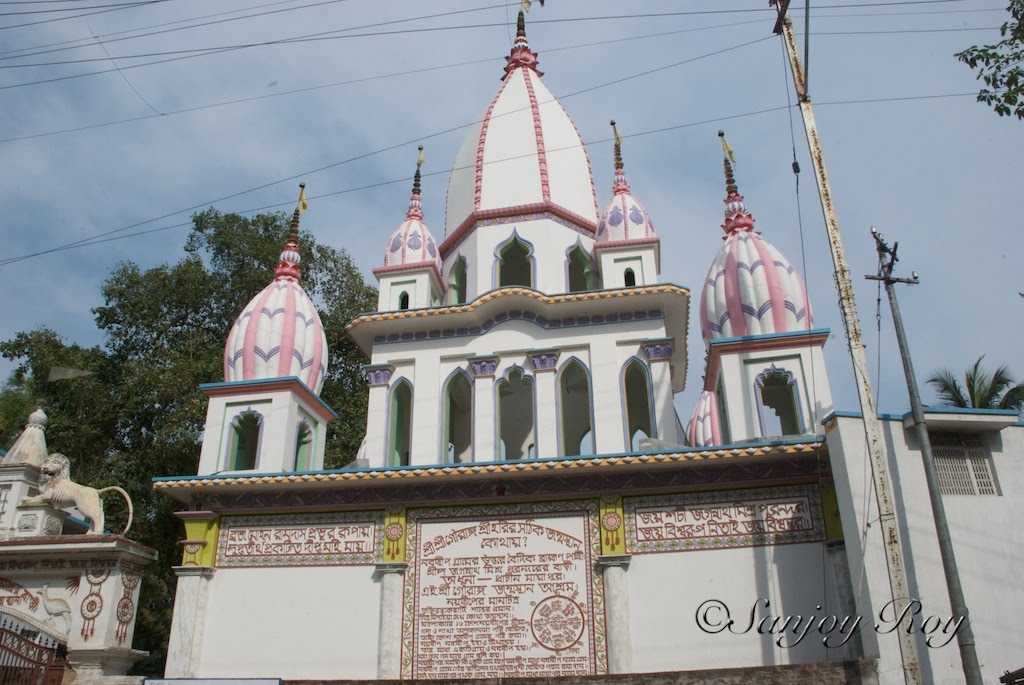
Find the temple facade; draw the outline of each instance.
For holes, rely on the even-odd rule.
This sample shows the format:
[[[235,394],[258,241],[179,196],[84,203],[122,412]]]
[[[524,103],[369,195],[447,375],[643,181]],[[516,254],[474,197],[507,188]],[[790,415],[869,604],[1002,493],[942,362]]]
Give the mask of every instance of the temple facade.
[[[345,330],[365,354],[369,402],[365,439],[351,467],[323,470],[325,432],[335,413],[317,396],[329,361],[322,322],[304,289],[297,245],[301,199],[273,281],[252,299],[227,335],[224,380],[203,386],[210,400],[197,473],[155,479],[154,488],[180,503],[185,530],[166,675],[174,678],[419,679],[523,677],[545,682],[568,675],[599,683],[608,674],[662,673],[667,682],[816,682],[904,682],[896,633],[872,628],[891,593],[876,528],[859,417],[834,408],[822,350],[831,332],[815,327],[803,277],[754,225],[725,144],[723,237],[698,293],[660,279],[660,240],[653,221],[629,182],[617,129],[610,193],[598,192],[586,149],[570,116],[546,88],[521,15],[500,85],[453,161],[443,216],[433,229],[423,211],[419,162],[405,216],[384,243],[377,311],[359,316]],[[1014,412],[933,411],[927,417],[940,452],[940,472],[983,663],[989,677],[1024,664],[1024,649],[1013,619],[1024,607],[1012,570],[1024,568],[1022,510],[1024,432]],[[950,617],[920,460],[901,417],[885,417],[887,443],[902,520],[911,587],[926,616]],[[956,640],[917,630],[923,682],[962,682]],[[687,422],[678,418],[673,400],[686,384],[691,298],[706,346],[700,398]],[[815,620],[832,616],[851,620],[823,632]],[[787,617],[804,617],[810,632],[801,633]]]

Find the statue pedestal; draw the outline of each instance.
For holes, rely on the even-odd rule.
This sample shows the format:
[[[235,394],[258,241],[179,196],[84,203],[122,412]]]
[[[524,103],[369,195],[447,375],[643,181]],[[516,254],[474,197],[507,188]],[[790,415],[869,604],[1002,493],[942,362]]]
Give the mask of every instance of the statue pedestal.
[[[0,540],[0,573],[6,593],[4,612],[24,626],[41,631],[68,648],[68,660],[75,672],[74,685],[122,685],[138,683],[141,679],[122,675],[147,652],[131,649],[143,568],[157,557],[155,550],[120,536],[106,535],[47,535]],[[54,519],[53,511],[44,506],[19,507],[19,516],[36,515],[35,526],[41,526],[44,519]]]
[[[63,529],[64,521],[67,515],[62,511],[45,504],[19,504],[17,508],[14,530],[14,538],[49,536],[60,535]]]

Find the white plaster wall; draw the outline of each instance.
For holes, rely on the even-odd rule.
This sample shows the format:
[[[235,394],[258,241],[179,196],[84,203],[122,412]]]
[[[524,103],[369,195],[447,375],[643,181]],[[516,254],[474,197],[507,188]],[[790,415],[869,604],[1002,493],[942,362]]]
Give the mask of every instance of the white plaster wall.
[[[794,341],[793,346],[779,349],[730,352],[721,354],[720,376],[732,442],[737,442],[775,436],[763,436],[758,417],[758,410],[754,384],[758,374],[773,364],[777,367],[792,372],[797,380],[802,406],[802,416],[807,433],[821,433],[821,419],[834,410],[828,376],[820,346],[811,346]]]
[[[1001,496],[943,496],[967,604],[970,611],[985,682],[995,682],[1000,674],[1024,665],[1024,642],[1021,638],[1020,616],[1024,614],[1024,585],[1020,582],[1024,564],[1024,498],[1020,497],[1024,489],[1024,427],[1016,426],[989,435],[994,470],[1001,489]],[[864,464],[866,453],[860,418],[839,418],[827,437],[836,483],[852,578],[860,612],[874,615],[891,597],[878,525],[868,528],[865,548],[858,543],[866,522],[878,517],[869,473]],[[882,422],[890,459],[896,506],[905,537],[904,550],[911,595],[923,601],[925,614],[950,615],[948,598],[919,450],[908,445],[908,435],[898,420]],[[956,640],[939,649],[930,649],[918,639],[924,682],[947,684],[964,682]],[[871,650],[881,649],[880,683],[902,683],[898,644],[893,634],[874,638],[871,632]]]
[[[312,406],[289,390],[266,392],[243,392],[241,387],[237,395],[210,397],[201,450],[198,476],[227,470],[228,430],[232,420],[239,414],[250,409],[259,413],[263,420],[255,472],[275,472],[293,470],[298,426],[301,417],[313,423],[314,445],[310,468],[314,470],[323,468],[326,434],[326,426]]]
[[[758,615],[800,615],[839,613],[830,567],[820,542],[744,548],[632,555],[628,576],[634,672],[649,672],[816,662],[826,659],[826,651],[812,631],[797,647],[786,649],[773,644],[776,636],[758,635],[756,628],[745,634],[709,634],[700,630],[695,615],[698,607],[707,600],[718,599],[728,606],[738,633],[748,626],[752,606],[758,598],[767,598],[772,606]]]
[[[477,225],[466,239],[459,244],[458,248],[449,253],[444,263],[444,273],[450,280],[450,270],[460,254],[467,259],[467,301],[471,301],[480,295],[497,287],[496,250],[511,238],[514,232],[531,247],[533,262],[533,288],[548,294],[564,293],[568,291],[567,252],[579,242],[588,253],[592,252],[593,239],[561,222],[547,217],[536,219]]]
[[[430,277],[430,273],[426,268],[410,272],[403,272],[386,274],[379,277],[379,286],[378,311],[394,311],[399,309],[399,295],[404,291],[409,294],[409,309],[429,307],[437,303],[439,296]]]
[[[413,385],[412,447],[411,462],[418,465],[439,463],[442,456],[443,383],[455,368],[469,369],[468,358],[476,356],[497,356],[501,359],[496,376],[503,376],[514,364],[523,367],[528,376],[533,374],[527,359],[529,352],[544,349],[561,349],[560,365],[574,354],[588,366],[592,386],[595,452],[618,453],[626,449],[621,379],[622,367],[631,356],[640,356],[641,341],[666,337],[665,321],[655,319],[609,325],[543,329],[528,322],[509,320],[476,337],[375,345],[372,355],[372,364],[391,364],[396,367],[390,388],[401,378],[407,378]],[[382,465],[387,432],[388,411],[368,412],[367,448],[370,465]],[[498,458],[485,435],[487,425],[474,421],[474,461],[490,461]],[[557,391],[544,395],[549,399],[535,409],[538,416],[557,416]],[[492,383],[484,383],[488,390],[481,391],[481,379],[474,381],[474,407],[485,405],[483,392],[494,392]],[[374,406],[387,408],[388,403],[375,388],[370,391]],[[538,444],[558,446],[557,434],[543,436]],[[662,388],[654,387],[654,397],[672,397]],[[667,374],[654,374],[663,383],[671,383]],[[541,457],[556,456],[558,449],[550,453],[539,452]],[[498,429],[491,420],[491,436]]]
[[[655,249],[653,245],[604,249],[598,250],[598,261],[604,288],[620,288],[625,287],[624,275],[627,268],[633,268],[637,286],[657,284],[658,278],[657,263],[655,257]]]
[[[373,579],[373,566],[309,567],[218,569],[210,581],[209,600],[205,618],[204,643],[197,677],[269,677],[314,679],[376,678],[379,601],[379,584]]]

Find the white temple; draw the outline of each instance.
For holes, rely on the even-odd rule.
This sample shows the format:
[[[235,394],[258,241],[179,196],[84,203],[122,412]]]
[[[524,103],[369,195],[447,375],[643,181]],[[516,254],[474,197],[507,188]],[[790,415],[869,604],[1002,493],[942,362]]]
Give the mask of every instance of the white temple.
[[[359,316],[345,330],[368,357],[369,406],[365,440],[353,468],[323,470],[325,430],[335,415],[317,396],[329,361],[320,318],[302,287],[297,244],[298,208],[275,280],[251,300],[227,336],[224,381],[203,386],[210,400],[198,473],[155,479],[155,488],[181,503],[186,532],[165,675],[176,678],[271,677],[288,680],[504,678],[601,683],[609,674],[661,674],[662,682],[905,683],[896,635],[871,628],[891,594],[876,525],[859,417],[834,408],[822,350],[830,331],[814,328],[805,284],[788,260],[757,231],[726,156],[724,240],[702,284],[696,316],[707,346],[702,395],[685,427],[672,403],[687,381],[689,289],[660,281],[660,243],[651,218],[627,182],[617,131],[612,192],[599,201],[586,148],[567,112],[545,87],[521,15],[500,87],[454,159],[443,221],[423,217],[419,166],[405,216],[384,243],[377,311]],[[1024,430],[1013,412],[942,410],[927,414],[980,653],[988,679],[1024,664],[1017,617],[1024,609],[1020,584]],[[883,417],[913,596],[923,602],[923,616],[950,616],[919,456],[900,416]],[[781,636],[745,628],[757,603],[757,616],[863,617],[859,632]],[[922,682],[963,682],[956,642],[932,648],[917,634]],[[725,630],[725,606],[736,623]]]

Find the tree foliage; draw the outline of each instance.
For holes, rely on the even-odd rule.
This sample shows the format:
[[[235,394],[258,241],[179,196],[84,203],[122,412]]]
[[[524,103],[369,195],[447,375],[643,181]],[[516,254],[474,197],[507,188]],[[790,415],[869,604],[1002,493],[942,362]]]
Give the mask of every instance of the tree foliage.
[[[976,100],[987,104],[1001,116],[1012,115],[1024,120],[1024,22],[1024,0],[1011,0],[1007,10],[1011,18],[1000,27],[1001,40],[994,44],[974,46],[956,54],[957,59],[977,71],[977,78],[983,81],[986,87],[979,92]]]
[[[287,228],[287,216],[275,214],[245,218],[212,210],[195,215],[182,259],[145,270],[131,261],[117,266],[102,285],[103,305],[93,310],[97,327],[105,334],[102,346],[84,347],[64,341],[56,332],[45,328],[20,333],[0,344],[0,353],[18,364],[0,395],[0,444],[10,445],[35,406],[43,406],[48,415],[47,438],[49,449],[69,455],[75,480],[97,487],[119,484],[129,492],[136,506],[136,522],[130,536],[158,550],[161,559],[147,570],[141,594],[135,646],[152,652],[150,658],[135,669],[142,674],[162,674],[176,581],[171,567],[180,557],[181,528],[169,500],[152,492],[152,476],[196,473],[207,402],[197,385],[223,379],[223,346],[229,328],[248,300],[271,281]],[[325,465],[337,468],[354,458],[364,433],[367,393],[360,372],[363,356],[343,332],[351,318],[374,307],[377,295],[345,251],[318,244],[305,233],[300,240],[304,287],[318,306],[327,338],[330,363],[321,396],[341,417],[329,426]],[[52,368],[68,367],[89,372],[76,378],[50,381]],[[112,504],[108,524],[113,531],[122,525],[121,511]]]
[[[1024,409],[1024,384],[1016,384],[1006,365],[1000,366],[991,374],[982,367],[983,356],[964,372],[964,385],[961,384],[954,373],[948,369],[939,369],[926,380],[936,391],[942,403],[956,407],[994,409]]]

